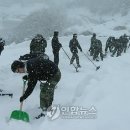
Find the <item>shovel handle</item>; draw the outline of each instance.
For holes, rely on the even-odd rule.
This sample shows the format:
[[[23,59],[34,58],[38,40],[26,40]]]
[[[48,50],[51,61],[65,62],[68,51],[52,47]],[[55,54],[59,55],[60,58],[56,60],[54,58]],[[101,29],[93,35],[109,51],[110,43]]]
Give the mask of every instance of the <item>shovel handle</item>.
[[[26,83],[26,80],[23,80],[23,88],[22,95],[24,95]],[[20,111],[22,111],[23,102],[21,102],[20,105]]]
[[[20,111],[22,111],[23,102],[21,102],[20,105]]]

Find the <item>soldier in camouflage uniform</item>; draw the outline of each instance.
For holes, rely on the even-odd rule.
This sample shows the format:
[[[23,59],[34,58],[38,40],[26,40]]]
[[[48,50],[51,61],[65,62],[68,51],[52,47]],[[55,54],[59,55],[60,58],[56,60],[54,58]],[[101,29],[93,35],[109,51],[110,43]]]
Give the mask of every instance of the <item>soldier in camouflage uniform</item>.
[[[98,55],[100,54],[101,59],[103,62],[103,57],[102,48],[102,44],[100,40],[96,40],[95,44],[93,46],[94,52],[93,56],[93,60],[99,61],[98,60]]]
[[[30,53],[28,54],[26,54],[22,56],[20,56],[19,60],[26,61],[33,58],[39,57],[45,59],[49,59],[48,55],[46,54],[45,53],[45,49],[47,46],[47,42],[43,37],[41,34],[37,34],[32,40],[30,46]]]
[[[82,53],[82,49],[77,39],[77,34],[73,34],[73,39],[70,40],[69,47],[72,54],[72,57],[70,61],[70,64],[73,64],[73,62],[76,58],[77,67],[81,67],[79,63],[78,48]]]
[[[122,52],[126,53],[127,45],[129,41],[126,34],[124,34],[124,35],[120,37],[120,40],[122,44]]]
[[[52,39],[52,48],[54,56],[54,62],[58,67],[59,61],[59,53],[60,49],[62,46],[63,45],[59,42],[58,37],[59,32],[57,30],[56,32],[55,30],[54,35]]]
[[[122,44],[120,38],[119,39],[115,39],[114,45],[114,49],[111,56],[113,57],[115,54],[116,53],[117,53],[117,57],[120,56],[121,56],[122,48]]]
[[[106,54],[108,50],[108,48],[111,53],[114,46],[115,38],[115,37],[110,36],[107,40],[106,42],[105,53]]]
[[[90,56],[93,56],[94,52],[94,47],[97,41],[96,36],[96,34],[94,32],[93,35],[91,39],[91,43],[89,51],[90,51]]]
[[[29,75],[25,75],[23,78],[24,80],[28,80],[27,88],[23,96],[21,97],[20,98],[20,102],[24,101],[33,91],[38,81],[43,81],[46,83],[41,83],[40,88],[41,86],[40,99],[40,107],[42,111],[41,111],[40,115],[37,116],[36,119],[40,118],[41,116],[45,116],[46,113],[48,108],[52,105],[54,95],[54,91],[57,84],[60,81],[61,77],[61,73],[57,65],[51,61],[49,60],[44,60],[38,57],[29,60],[25,63],[21,61],[14,61],[11,66],[12,71],[15,73],[26,73]]]
[[[41,54],[45,53],[45,49],[47,46],[47,40],[46,42],[45,38],[42,38],[44,37],[40,34],[37,34],[32,40],[30,44],[30,53],[38,53],[36,54],[41,53],[43,53]]]
[[[1,37],[0,40],[0,56],[2,52],[4,50],[5,42]]]

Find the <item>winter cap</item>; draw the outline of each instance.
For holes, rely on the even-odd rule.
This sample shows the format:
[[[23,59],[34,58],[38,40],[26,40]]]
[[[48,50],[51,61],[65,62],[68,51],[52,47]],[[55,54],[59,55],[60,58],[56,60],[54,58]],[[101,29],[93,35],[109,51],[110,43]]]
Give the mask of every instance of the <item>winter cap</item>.
[[[37,34],[35,37],[35,39],[42,39],[43,38],[42,34]]]
[[[59,32],[58,31],[54,31],[54,36],[58,36]]]
[[[96,33],[93,33],[94,38],[96,35]]]
[[[73,33],[73,37],[77,37],[77,36],[76,32],[74,35]]]
[[[19,68],[24,68],[25,66],[23,62],[21,61],[16,60],[12,63],[11,68],[11,69],[13,72],[17,72],[15,71]]]

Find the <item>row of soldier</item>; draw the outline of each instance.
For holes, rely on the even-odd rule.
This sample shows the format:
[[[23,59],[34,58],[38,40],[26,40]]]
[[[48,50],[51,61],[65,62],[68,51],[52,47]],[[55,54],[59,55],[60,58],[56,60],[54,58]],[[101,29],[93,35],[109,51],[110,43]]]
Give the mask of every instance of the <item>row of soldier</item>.
[[[97,39],[95,33],[93,33],[93,35],[91,38],[90,49],[89,47],[90,56],[92,56],[94,61],[99,61],[99,54],[101,59],[103,62],[103,58],[107,55],[108,51],[110,52],[112,57],[116,54],[117,57],[121,55],[122,52],[124,52],[124,54],[129,46],[128,44],[130,37],[129,37],[125,34],[119,37],[120,38],[116,38],[113,36],[111,36],[107,39],[105,49],[105,54],[103,54],[103,51],[102,44],[101,40]],[[28,54],[23,55],[25,56],[20,56],[19,60],[26,60],[39,56],[46,58],[50,58],[45,54],[45,50],[47,46],[47,42],[45,38],[40,34],[37,34],[32,40],[30,44],[30,53]],[[78,48],[82,53],[82,49],[79,43],[77,38],[77,34],[73,34],[73,38],[70,40],[69,45],[70,50],[72,54],[72,56],[70,59],[70,64],[74,64],[73,63],[76,58],[77,67],[81,67],[80,62],[79,64]],[[58,37],[59,33],[58,31],[55,31],[51,42],[52,44],[52,51],[54,55],[54,62],[57,66],[59,63],[59,52],[61,48],[63,49],[62,45],[59,41]],[[4,48],[5,42],[3,39],[0,39],[0,55]]]
[[[128,48],[129,37],[125,34],[119,37],[120,38],[116,38],[113,36],[111,36],[107,39],[105,49],[105,54],[103,54],[103,51],[102,44],[101,40],[97,39],[95,33],[93,33],[93,36],[91,38],[91,42],[89,52],[90,52],[90,56],[93,56],[93,60],[99,61],[99,54],[101,59],[103,62],[103,58],[107,55],[109,49],[112,57],[116,54],[117,57],[121,55],[122,51],[123,52],[125,53],[127,48]],[[30,46],[30,54],[34,56],[34,55],[36,56],[42,53],[45,57],[45,49],[47,46],[47,42],[43,36],[39,34],[37,34],[32,40]],[[82,53],[82,49],[79,43],[77,38],[77,34],[73,34],[73,38],[70,40],[69,45],[70,50],[72,54],[72,56],[70,60],[70,64],[74,64],[73,63],[76,58],[77,67],[81,67],[80,62],[79,64],[78,48]],[[59,34],[58,31],[55,31],[51,42],[52,44],[52,49],[54,56],[54,62],[57,66],[59,63],[59,52],[62,47],[63,50],[62,44],[59,42],[58,35]]]
[[[112,54],[111,56],[113,57],[117,52],[117,58],[119,55],[120,57],[122,52],[126,53],[126,51],[129,46],[128,44],[129,42],[130,37],[125,34],[123,35],[118,38],[112,37],[112,36],[108,38],[107,43],[106,41],[106,45],[105,52],[107,53],[108,48],[109,50]]]
[[[94,33],[91,39],[91,43],[89,51],[90,51],[90,56],[93,56],[93,60],[94,60],[98,61],[99,59],[98,60],[99,53],[102,61],[103,59],[107,54],[109,49],[112,57],[116,54],[117,58],[119,55],[120,57],[122,52],[126,53],[127,48],[129,47],[128,42],[129,44],[129,39],[130,37],[125,34],[119,37],[120,38],[116,38],[113,36],[111,36],[107,39],[105,49],[105,54],[103,54],[102,44],[101,41],[96,38],[96,34]]]

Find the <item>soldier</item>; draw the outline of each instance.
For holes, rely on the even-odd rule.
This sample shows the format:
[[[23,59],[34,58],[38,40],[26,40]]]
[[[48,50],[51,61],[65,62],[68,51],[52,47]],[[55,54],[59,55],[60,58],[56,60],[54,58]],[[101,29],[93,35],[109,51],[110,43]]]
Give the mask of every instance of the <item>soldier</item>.
[[[45,49],[47,46],[47,42],[43,37],[41,34],[37,34],[32,40],[30,44],[30,54],[26,54],[22,56],[20,56],[19,60],[28,60],[33,58],[40,57],[44,59],[49,59],[48,55],[45,54]]]
[[[117,57],[120,56],[121,56],[122,48],[122,44],[120,38],[119,39],[115,39],[114,45],[114,49],[111,56],[113,57],[115,54],[116,53],[117,53]]]
[[[20,97],[20,102],[23,102],[33,91],[38,81],[46,81],[45,83],[41,83],[40,85],[41,89],[40,96],[40,105],[41,111],[40,115],[37,116],[36,119],[40,118],[41,116],[45,116],[48,108],[52,105],[54,94],[55,87],[60,80],[61,76],[61,73],[57,65],[55,65],[52,61],[48,60],[44,60],[38,57],[36,58],[31,59],[26,62],[25,63],[21,61],[17,61],[17,60],[12,63],[11,68],[14,73],[26,73],[29,75],[25,75],[23,78],[24,80],[28,80],[27,88],[23,96]]]
[[[94,45],[95,45],[97,41],[96,37],[96,33],[93,33],[93,35],[91,39],[91,43],[89,51],[90,51],[90,56],[93,56],[94,52]]]
[[[47,40],[46,42],[45,38],[42,38],[44,37],[40,34],[37,34],[32,40],[30,44],[30,54],[33,53],[38,53],[36,54],[40,53],[38,54],[43,53],[41,54],[45,53],[45,49],[47,46]]]
[[[108,48],[111,53],[114,45],[115,39],[116,38],[111,36],[107,39],[106,43],[105,52],[106,55],[107,53]]]
[[[4,50],[5,42],[1,37],[0,40],[0,56],[2,52]]]
[[[127,45],[129,41],[126,34],[124,34],[124,35],[120,37],[120,38],[122,45],[122,50],[125,54],[126,53]]]
[[[82,49],[77,39],[77,34],[73,34],[73,38],[70,40],[69,47],[72,54],[72,57],[70,61],[70,64],[73,64],[73,62],[76,58],[77,67],[81,67],[79,63],[78,48],[82,53]]]
[[[102,44],[100,40],[96,40],[96,42],[93,47],[94,49],[93,60],[99,61],[98,60],[98,55],[100,54],[101,59],[103,62],[103,57],[102,48]]]
[[[59,61],[59,53],[60,49],[62,46],[63,45],[59,42],[58,37],[59,32],[57,31],[55,31],[52,39],[52,49],[54,56],[54,62],[58,67]]]

